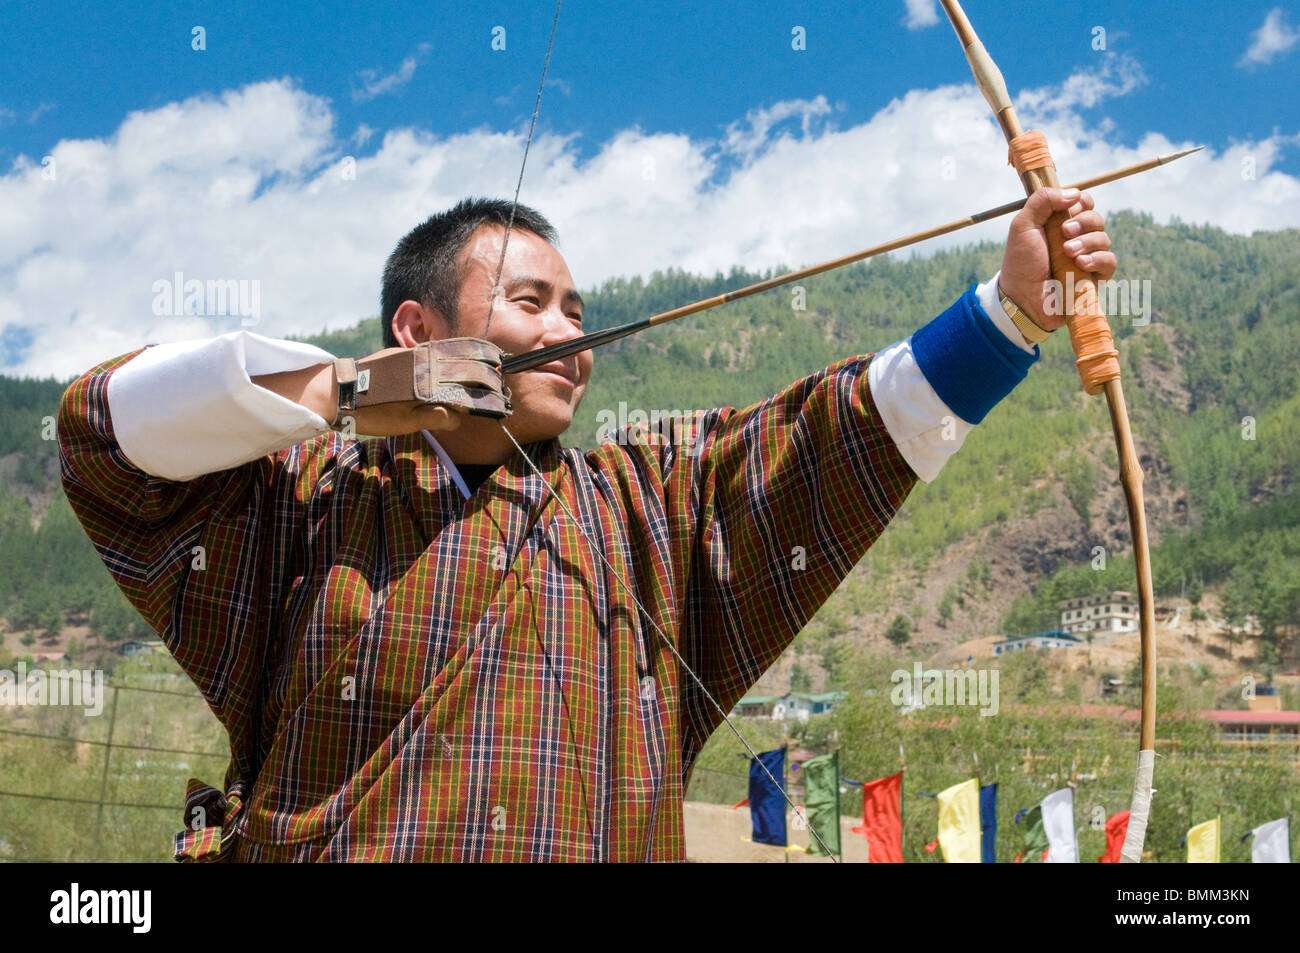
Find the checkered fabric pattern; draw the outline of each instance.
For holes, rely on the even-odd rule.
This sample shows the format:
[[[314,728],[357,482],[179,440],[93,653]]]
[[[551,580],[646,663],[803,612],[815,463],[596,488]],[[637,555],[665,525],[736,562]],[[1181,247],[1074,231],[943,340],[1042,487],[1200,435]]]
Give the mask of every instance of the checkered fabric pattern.
[[[134,467],[117,446],[106,397],[108,380],[136,351],[94,367],[71,385],[61,403],[58,426],[64,491],[111,575],[187,672],[229,733],[232,758],[221,790],[194,781],[188,795],[223,833],[192,827],[192,805],[177,841],[178,860],[683,861],[682,797],[700,747],[723,720],[536,476],[516,454],[465,500],[420,434],[348,441],[331,432],[241,466],[181,483],[153,477]],[[882,423],[867,385],[868,354],[840,362],[747,409],[721,408],[592,450],[562,448],[557,439],[525,449],[723,709],[728,711],[785,648],[882,532],[916,481]]]

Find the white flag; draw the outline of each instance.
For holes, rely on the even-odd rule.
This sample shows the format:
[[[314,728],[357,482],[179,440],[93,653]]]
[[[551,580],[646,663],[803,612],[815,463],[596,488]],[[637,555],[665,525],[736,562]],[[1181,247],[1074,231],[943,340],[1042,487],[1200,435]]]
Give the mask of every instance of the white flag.
[[[1045,863],[1078,863],[1078,853],[1074,820],[1073,791],[1069,787],[1050,793],[1041,803],[1044,829],[1049,841],[1049,850]]]
[[[1290,863],[1290,844],[1289,823],[1287,817],[1262,824],[1253,830],[1252,855],[1252,863]]]

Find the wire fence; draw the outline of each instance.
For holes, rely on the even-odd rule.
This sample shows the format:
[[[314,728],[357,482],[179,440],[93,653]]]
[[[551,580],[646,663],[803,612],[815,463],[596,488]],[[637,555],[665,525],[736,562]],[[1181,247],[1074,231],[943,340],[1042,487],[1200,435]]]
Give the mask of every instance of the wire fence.
[[[0,708],[0,862],[133,861],[170,862],[174,834],[185,828],[184,795],[189,777],[220,785],[230,758],[226,735],[200,695],[170,658],[153,660],[168,670],[159,672],[147,662],[123,665],[101,684],[105,690],[94,715],[75,706],[38,704]],[[1192,807],[1194,791],[1226,789],[1216,799],[1214,809],[1235,810],[1246,820],[1279,811],[1225,798],[1236,779],[1270,771],[1278,776],[1264,788],[1291,780],[1300,746],[1294,736],[1249,744],[1220,737],[1181,749],[1177,738],[1161,739],[1163,778],[1170,805],[1186,802],[1198,816],[1210,808]],[[748,797],[749,775],[744,765],[715,758],[712,765],[695,765],[685,800],[733,806]],[[1024,748],[985,779],[1015,782],[1016,765],[1026,777],[1032,764],[1035,784],[1017,793],[1006,791],[1011,807],[1024,807],[1042,795],[1038,789],[1058,784],[1058,773],[1049,769],[1061,756]],[[1077,776],[1089,803],[1123,804],[1129,792],[1113,778],[1084,775]],[[793,771],[788,780],[791,797],[801,797],[801,784]],[[918,777],[915,791],[940,789]],[[851,814],[853,795],[846,795],[844,805]],[[960,776],[948,770],[942,778]]]
[[[189,681],[177,672],[149,672],[143,677],[174,682],[177,687],[158,687],[119,680],[102,682],[103,692],[93,713],[89,705],[33,704],[0,707],[0,760],[5,766],[0,778],[0,862],[170,861],[174,834],[183,828],[185,787],[190,776],[220,782],[230,758],[225,733],[197,691],[180,689]]]
[[[170,658],[155,657],[153,661],[127,663],[103,683],[102,711],[94,715],[68,705],[0,706],[0,819],[0,862],[135,861],[170,861],[174,834],[184,828],[184,792],[190,776],[220,785],[229,757],[225,733],[191,683]],[[686,798],[731,805],[747,798],[749,777],[744,767],[732,770],[696,765]]]

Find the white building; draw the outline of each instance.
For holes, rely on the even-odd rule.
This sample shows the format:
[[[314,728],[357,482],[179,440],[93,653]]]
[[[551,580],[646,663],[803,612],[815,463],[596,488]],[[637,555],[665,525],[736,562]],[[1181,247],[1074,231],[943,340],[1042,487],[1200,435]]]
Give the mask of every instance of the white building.
[[[848,693],[844,691],[813,693],[790,692],[783,696],[749,695],[742,698],[732,710],[731,716],[771,719],[777,721],[807,721],[812,716],[831,712],[836,703],[848,697]]]
[[[1126,591],[1113,591],[1109,593],[1060,601],[1058,605],[1061,610],[1061,628],[1065,633],[1078,634],[1093,632],[1098,634],[1136,631],[1139,626],[1137,601]]]
[[[993,652],[996,656],[1028,648],[1065,648],[1077,646],[1081,641],[1076,637],[1061,631],[1051,631],[1028,636],[1007,638],[993,644]]]

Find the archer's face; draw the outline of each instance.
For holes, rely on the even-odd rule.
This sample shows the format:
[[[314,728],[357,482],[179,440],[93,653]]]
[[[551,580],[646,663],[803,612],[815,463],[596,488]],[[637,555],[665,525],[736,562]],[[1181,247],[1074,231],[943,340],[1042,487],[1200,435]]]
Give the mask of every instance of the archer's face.
[[[463,280],[460,288],[458,336],[484,337],[509,354],[519,354],[582,336],[583,303],[564,259],[552,245],[530,232],[511,229],[501,276],[501,293],[491,311],[491,321],[488,327],[489,306],[505,230],[499,226],[483,226],[472,235],[461,254]],[[588,350],[529,371],[507,375],[505,381],[510,390],[513,412],[507,423],[518,440],[525,442],[554,438],[568,428],[584,393],[593,368],[593,354]]]

